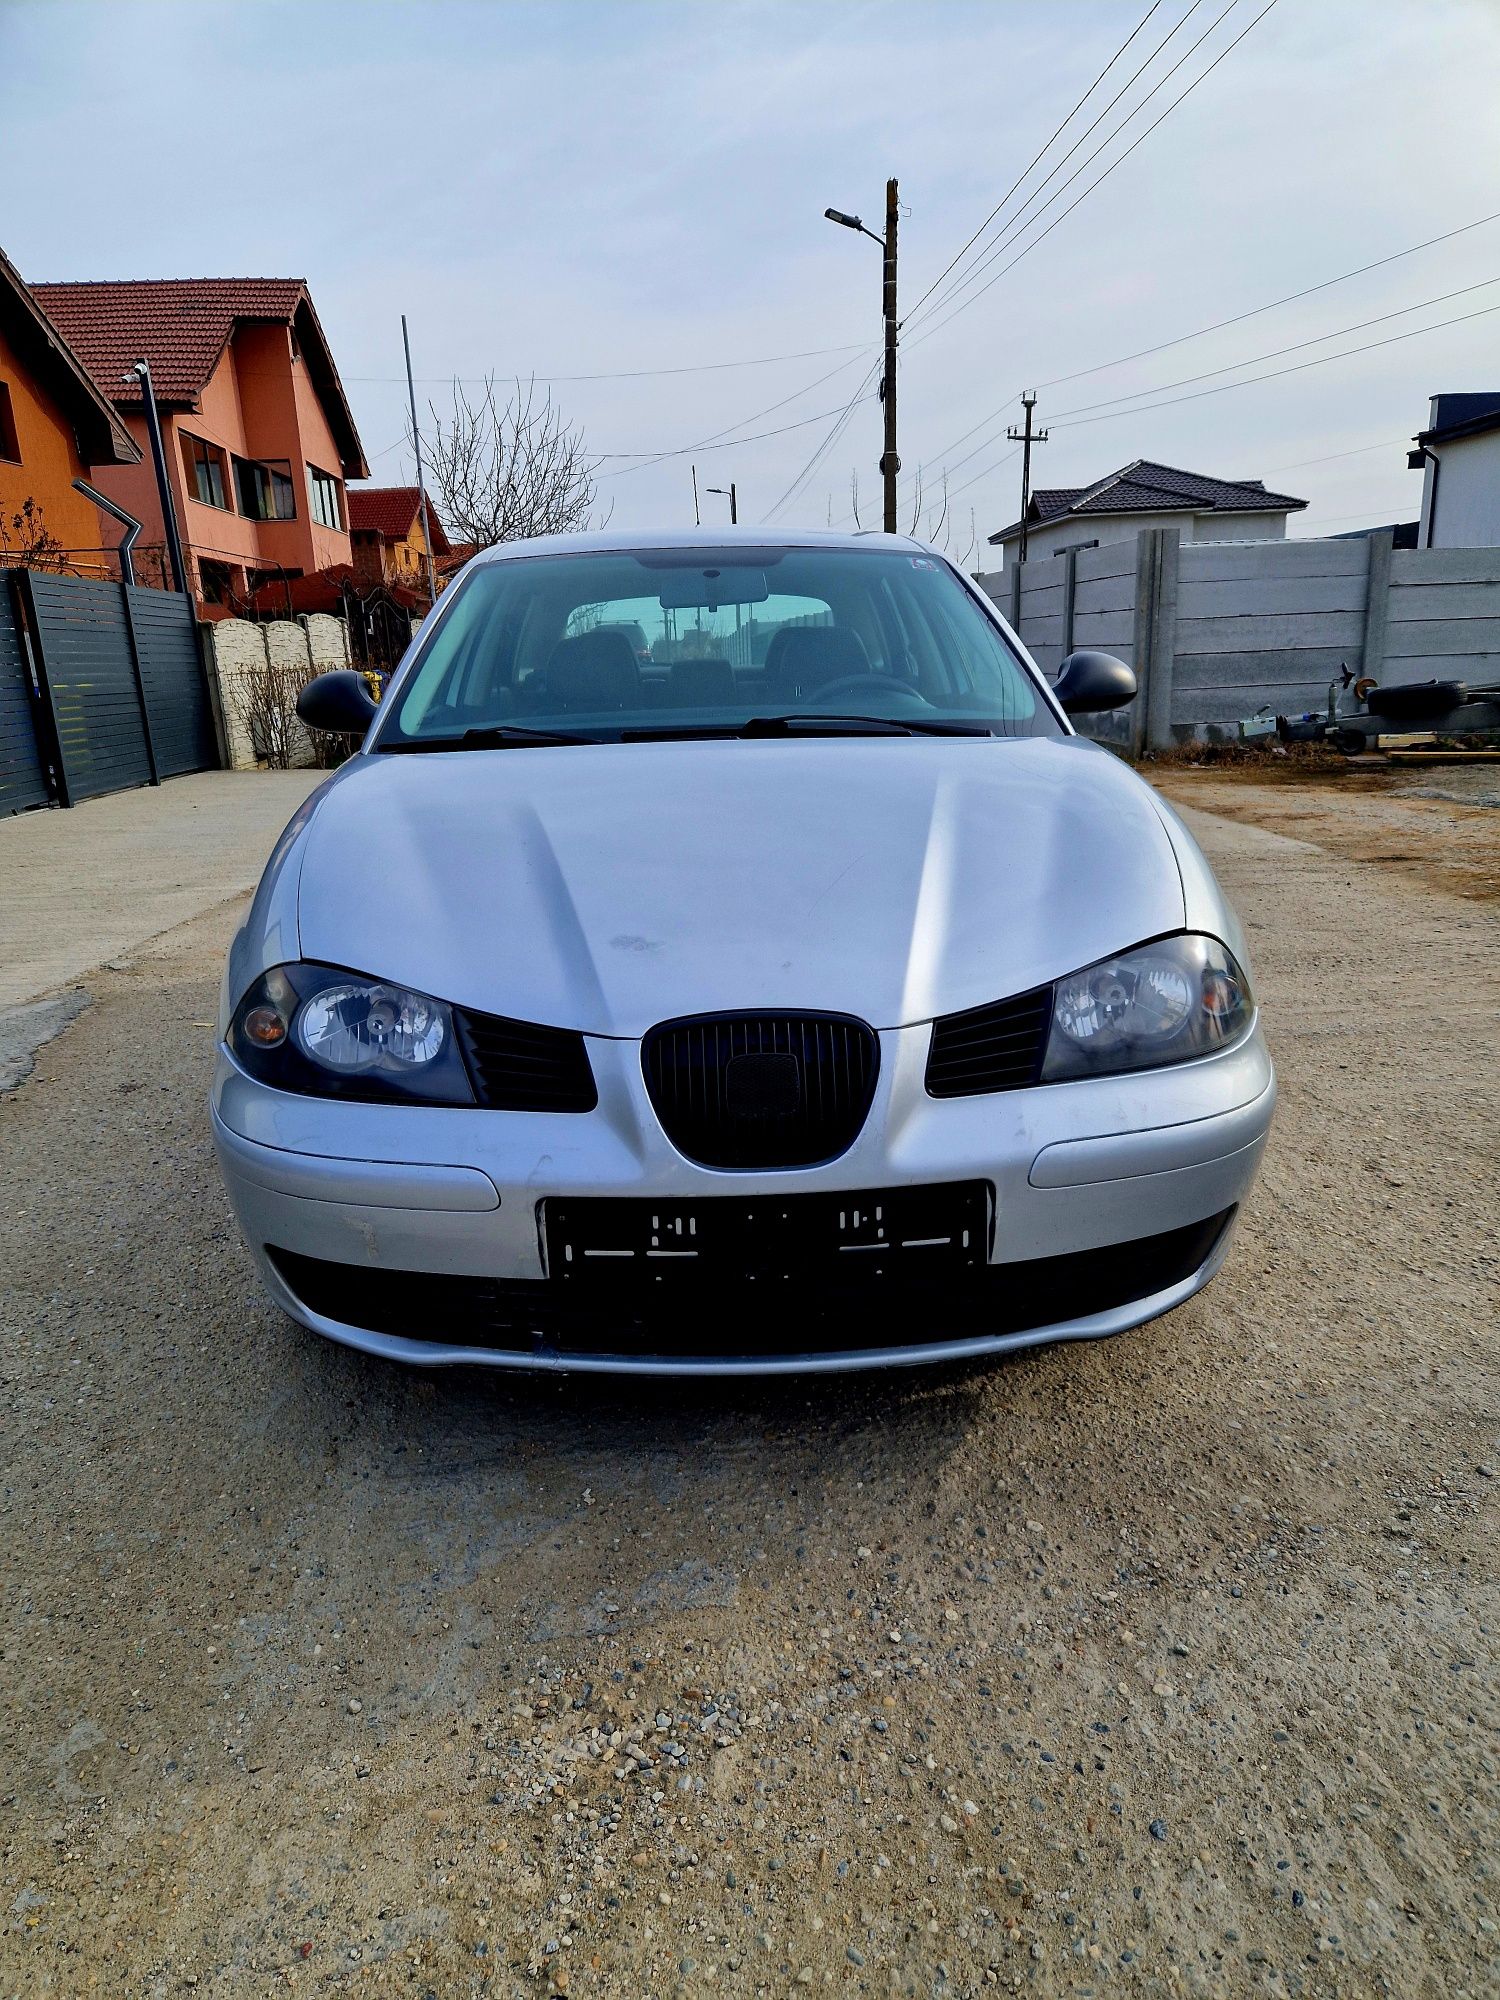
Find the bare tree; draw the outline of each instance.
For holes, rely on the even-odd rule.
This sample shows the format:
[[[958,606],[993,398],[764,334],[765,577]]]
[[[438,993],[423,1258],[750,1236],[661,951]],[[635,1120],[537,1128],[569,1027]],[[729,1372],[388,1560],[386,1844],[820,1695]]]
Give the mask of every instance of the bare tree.
[[[0,564],[42,570],[69,571],[72,567],[68,559],[69,553],[55,536],[45,527],[43,507],[28,495],[18,511],[7,517],[0,516]]]
[[[539,394],[535,381],[515,383],[514,392],[502,400],[493,376],[487,376],[480,396],[472,400],[458,380],[454,381],[451,417],[445,418],[430,404],[433,430],[422,439],[438,513],[452,538],[485,547],[514,539],[565,532],[588,525],[597,499],[596,463],[587,452],[582,433],[566,421],[548,393]]]
[[[267,652],[225,681],[225,690],[239,720],[250,739],[254,754],[271,769],[287,769],[305,733],[296,710],[297,698],[312,674],[306,660],[283,656],[273,657]]]

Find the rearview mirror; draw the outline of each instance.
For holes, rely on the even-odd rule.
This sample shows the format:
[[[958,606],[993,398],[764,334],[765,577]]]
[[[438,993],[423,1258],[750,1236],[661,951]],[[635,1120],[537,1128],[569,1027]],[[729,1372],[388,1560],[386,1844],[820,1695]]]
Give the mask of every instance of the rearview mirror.
[[[297,698],[297,714],[308,727],[331,733],[362,737],[378,711],[362,674],[350,668],[321,673],[306,684]]]
[[[1061,707],[1069,714],[1104,712],[1122,707],[1134,698],[1138,690],[1137,679],[1131,667],[1117,658],[1101,651],[1086,649],[1073,652],[1065,659],[1053,691]]]
[[[723,605],[762,603],[769,598],[769,587],[764,571],[735,565],[724,571],[716,567],[682,571],[663,582],[658,601],[663,609],[705,609],[716,612]]]

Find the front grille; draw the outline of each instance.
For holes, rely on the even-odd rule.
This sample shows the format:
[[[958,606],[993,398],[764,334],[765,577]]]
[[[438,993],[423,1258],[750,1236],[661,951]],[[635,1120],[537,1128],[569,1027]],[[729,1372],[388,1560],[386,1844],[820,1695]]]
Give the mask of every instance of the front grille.
[[[485,1109],[550,1112],[589,1112],[597,1106],[598,1094],[583,1036],[577,1032],[507,1019],[462,1008],[453,1012],[478,1101]]]
[[[712,1168],[773,1170],[822,1164],[843,1154],[859,1135],[872,1101],[879,1064],[879,1040],[868,1025],[846,1016],[760,1014],[698,1017],[657,1025],[644,1039],[642,1056],[647,1091],[665,1133],[682,1154]]]
[[[871,1284],[860,1268],[762,1300],[729,1282],[709,1313],[699,1293],[676,1305],[623,1282],[614,1296],[590,1300],[560,1294],[555,1281],[508,1281],[341,1264],[272,1247],[268,1255],[292,1292],[310,1311],[338,1323],[393,1337],[535,1357],[559,1355],[719,1360],[896,1348],[1023,1332],[1131,1305],[1190,1278],[1208,1258],[1234,1214],[1232,1209],[1186,1227],[1105,1248],[981,1268],[936,1284],[925,1264],[914,1269],[910,1282]]]
[[[941,1099],[1029,1087],[1038,1082],[1051,1018],[1052,987],[1046,986],[1004,1001],[938,1019],[933,1024],[926,1074],[926,1092]]]

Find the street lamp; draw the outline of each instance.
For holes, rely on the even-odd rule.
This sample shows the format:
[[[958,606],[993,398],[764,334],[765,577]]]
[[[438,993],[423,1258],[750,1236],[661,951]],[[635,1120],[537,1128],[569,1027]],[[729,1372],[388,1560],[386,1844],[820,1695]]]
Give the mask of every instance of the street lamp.
[[[897,450],[896,411],[898,181],[891,177],[886,185],[886,226],[883,238],[866,227],[860,218],[832,208],[824,209],[826,219],[862,234],[879,244],[883,252],[883,274],[884,368],[879,394],[884,408],[884,447],[880,465],[884,490],[883,526],[887,533],[896,533],[896,480],[901,466]]]
[[[706,492],[729,498],[730,503],[730,519],[732,525],[737,525],[737,487],[735,482],[731,482],[729,488],[705,488]]]

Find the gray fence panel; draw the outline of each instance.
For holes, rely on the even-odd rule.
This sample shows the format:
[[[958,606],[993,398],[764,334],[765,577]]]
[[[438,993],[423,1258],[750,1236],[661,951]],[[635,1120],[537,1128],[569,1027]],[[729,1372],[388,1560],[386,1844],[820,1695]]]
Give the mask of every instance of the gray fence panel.
[[[1346,541],[1181,543],[1173,530],[1155,530],[1126,542],[1075,553],[1070,607],[1067,565],[1058,560],[1027,564],[1020,575],[1018,632],[1045,670],[1055,674],[1067,630],[1075,647],[1096,646],[1130,661],[1148,694],[1115,715],[1082,719],[1087,734],[1140,748],[1233,729],[1238,720],[1264,707],[1289,716],[1326,708],[1329,686],[1344,666],[1384,683],[1458,677],[1480,688],[1500,683],[1500,549],[1392,550],[1389,531]],[[986,582],[1007,602],[1009,576]]]
[[[1250,577],[1300,578],[1340,576],[1365,577],[1368,565],[1368,544],[1362,539],[1346,541],[1316,540],[1239,543],[1183,542],[1181,550],[1181,574],[1184,584],[1221,581],[1237,581]]]
[[[218,749],[192,605],[181,595],[135,586],[128,593],[159,776],[165,777],[219,766]]]
[[[132,653],[118,584],[31,572],[30,583],[44,665],[57,719],[58,740],[69,796],[74,801],[150,782],[151,774]]]
[[[37,740],[36,702],[18,622],[18,609],[12,590],[13,581],[0,569],[0,816],[47,804],[50,797],[45,763]]]
[[[1500,547],[1472,547],[1411,550],[1394,550],[1391,557],[1390,580],[1393,586],[1442,584],[1489,583],[1500,581]]]

